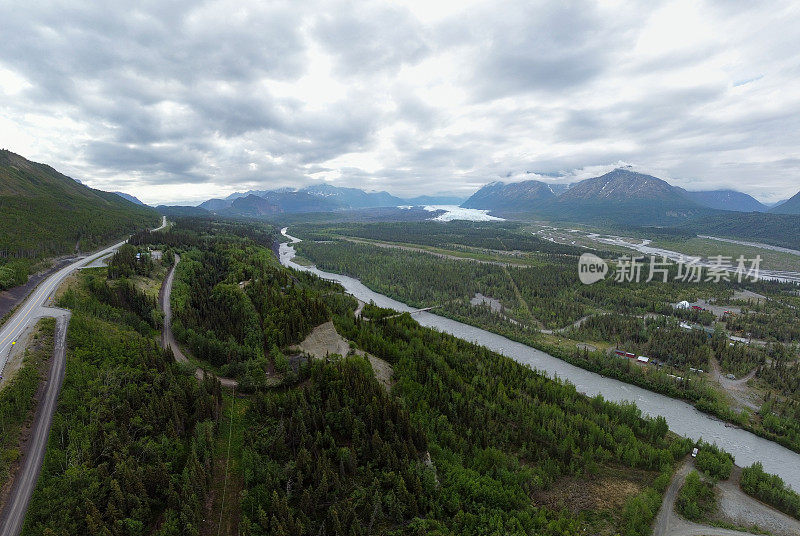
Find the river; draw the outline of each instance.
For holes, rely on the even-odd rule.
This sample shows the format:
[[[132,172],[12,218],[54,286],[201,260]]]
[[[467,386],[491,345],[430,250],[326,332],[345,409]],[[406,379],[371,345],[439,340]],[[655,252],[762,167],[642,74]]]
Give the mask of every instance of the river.
[[[485,330],[427,312],[418,312],[413,315],[420,324],[483,346],[529,366],[551,377],[569,381],[581,392],[591,396],[601,394],[605,399],[618,402],[633,401],[646,416],[664,416],[671,430],[683,436],[716,444],[734,456],[737,465],[748,466],[757,461],[761,462],[767,472],[777,474],[795,490],[800,490],[800,454],[739,428],[727,426],[721,421],[697,410],[690,404],[588,371],[572,365],[541,351]],[[349,294],[367,303],[373,301],[376,305],[404,312],[417,311],[414,308],[371,290],[355,278],[322,271],[313,266],[302,266],[292,261],[296,253],[291,243],[281,243],[280,248],[280,262],[285,266],[313,273],[323,278],[339,282]],[[300,240],[287,234],[287,227],[280,232],[295,243]]]

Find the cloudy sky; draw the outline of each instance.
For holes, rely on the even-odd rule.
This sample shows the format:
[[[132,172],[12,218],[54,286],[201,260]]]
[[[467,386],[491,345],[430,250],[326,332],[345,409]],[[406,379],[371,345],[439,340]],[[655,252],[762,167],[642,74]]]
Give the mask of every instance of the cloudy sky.
[[[405,0],[388,2],[304,1],[127,2],[105,1],[18,2],[0,0],[0,146],[54,167],[96,188],[127,191],[147,202],[198,201],[246,189],[304,185],[322,181],[407,195],[440,192],[470,193],[484,183],[498,179],[517,180],[529,172],[566,174],[559,181],[591,176],[625,162],[691,189],[735,187],[768,202],[794,195],[800,187],[800,7],[793,1],[566,2]]]

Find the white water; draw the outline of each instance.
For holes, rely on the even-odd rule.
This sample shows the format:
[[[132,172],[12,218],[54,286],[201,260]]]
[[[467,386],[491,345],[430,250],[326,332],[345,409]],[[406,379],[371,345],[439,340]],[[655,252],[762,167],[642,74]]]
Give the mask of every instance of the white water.
[[[616,402],[633,401],[646,416],[664,416],[671,430],[683,436],[715,443],[733,455],[738,465],[748,466],[757,461],[761,461],[766,471],[778,475],[795,490],[800,490],[800,454],[741,429],[727,426],[721,421],[697,410],[690,404],[588,371],[572,365],[541,351],[487,331],[427,312],[418,312],[413,317],[421,324],[483,346],[529,366],[551,377],[569,381],[581,392],[591,396],[601,394],[605,399]],[[380,307],[390,308],[402,312],[411,312],[417,310],[371,290],[355,278],[322,271],[313,266],[309,267],[299,265],[291,261],[295,255],[293,244],[301,240],[287,234],[287,227],[280,232],[293,242],[280,244],[280,262],[285,266],[313,273],[323,278],[340,283],[348,293],[367,303],[371,301]]]

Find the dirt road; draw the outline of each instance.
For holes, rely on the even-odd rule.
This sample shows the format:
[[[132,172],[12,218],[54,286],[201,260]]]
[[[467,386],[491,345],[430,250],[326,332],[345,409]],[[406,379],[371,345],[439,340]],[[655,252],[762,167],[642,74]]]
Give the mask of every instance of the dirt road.
[[[176,254],[174,263],[163,283],[159,295],[159,304],[161,309],[164,314],[164,322],[161,341],[162,347],[171,349],[177,361],[187,363],[190,361],[181,350],[179,345],[171,329],[171,320],[172,316],[170,300],[174,279],[175,270],[181,258]],[[231,378],[217,377],[222,386],[231,389],[238,387],[238,382]],[[198,367],[195,371],[195,376],[198,380],[202,380],[205,375],[213,375]]]
[[[699,524],[686,520],[675,512],[675,503],[680,489],[689,473],[694,467],[693,458],[687,456],[683,463],[674,476],[664,495],[661,507],[654,523],[653,536],[745,536],[751,533]],[[758,502],[745,495],[741,494],[754,503]]]

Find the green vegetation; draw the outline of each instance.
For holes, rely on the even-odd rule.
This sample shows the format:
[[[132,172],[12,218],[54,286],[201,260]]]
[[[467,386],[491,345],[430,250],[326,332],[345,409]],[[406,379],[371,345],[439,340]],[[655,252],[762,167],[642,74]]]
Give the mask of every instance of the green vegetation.
[[[134,204],[115,194],[91,189],[43,164],[34,163],[6,150],[0,150],[0,272],[0,290],[24,283],[29,272],[44,258],[93,249],[138,229],[157,225],[158,215],[153,209]]]
[[[126,243],[118,249],[111,257],[108,262],[108,275],[110,279],[127,278],[137,275],[147,276],[151,275],[155,267],[150,252]]]
[[[695,460],[695,464],[697,468],[710,477],[716,480],[725,480],[729,478],[733,467],[733,459],[731,455],[719,449],[716,445],[701,444]]]
[[[697,471],[691,471],[687,476],[684,485],[682,486],[676,501],[676,511],[689,520],[698,522],[707,520],[713,514],[716,509],[716,499],[713,482],[703,481]]]
[[[736,259],[741,255],[748,259],[754,258],[757,254],[762,257],[761,268],[767,269],[796,271],[800,260],[798,255],[762,248],[691,236],[692,237],[667,237],[654,239],[651,245],[655,247],[678,251],[686,254],[707,258],[712,256],[721,255]],[[646,237],[653,240],[653,234]]]
[[[296,389],[255,394],[247,417],[244,461],[246,492],[242,501],[243,534],[375,534],[466,534],[507,533],[568,534],[599,533],[648,534],[675,461],[687,452],[691,443],[669,437],[664,419],[643,419],[634,405],[619,405],[578,394],[572,386],[550,380],[513,361],[477,346],[420,326],[407,315],[373,322],[355,320],[351,315],[336,315],[337,330],[365,350],[389,362],[394,370],[394,388],[389,395],[374,378],[367,361],[359,356],[302,366]],[[634,468],[649,471],[651,485],[625,499],[621,508],[603,511],[562,512],[534,504],[532,497],[570,475],[590,481],[606,466],[614,466],[618,474]],[[372,317],[388,316],[375,311],[369,305],[365,312]]]
[[[442,247],[458,246],[492,251],[515,252],[532,252],[575,255],[580,249],[571,246],[558,244],[535,237],[532,233],[525,232],[522,224],[514,222],[482,223],[453,221],[449,222],[400,222],[357,224],[353,223],[342,223],[335,225],[324,226],[308,224],[293,226],[292,233],[305,240],[328,240],[344,236],[360,238],[384,242],[406,243],[425,246]]]
[[[800,495],[787,486],[780,477],[765,473],[760,461],[749,467],[743,469],[740,484],[742,490],[746,493],[782,511],[795,518],[800,519]]]
[[[31,416],[36,404],[36,392],[42,380],[46,378],[46,365],[53,352],[53,341],[55,325],[55,319],[47,318],[39,321],[30,347],[25,350],[22,366],[0,393],[0,480],[7,482],[10,475],[9,471],[20,455],[18,444],[23,425]]]
[[[617,404],[579,394],[572,385],[550,379],[506,357],[454,337],[421,326],[408,316],[366,305],[363,320],[352,315],[355,304],[337,285],[282,268],[268,252],[274,229],[263,225],[203,219],[182,221],[166,232],[136,234],[133,247],[155,246],[181,256],[173,300],[185,344],[201,354],[205,344],[212,349],[205,357],[227,371],[239,369],[248,394],[224,398],[216,381],[200,381],[155,344],[159,319],[152,296],[140,290],[131,280],[164,272],[157,269],[136,276],[140,267],[131,250],[121,253],[108,269],[84,270],[59,302],[74,311],[68,335],[67,375],[52,428],[43,470],[26,519],[25,534],[213,534],[220,531],[245,535],[506,534],[647,536],[677,461],[685,457],[693,444],[670,433],[664,418],[644,418],[634,404]],[[286,351],[312,327],[330,319],[351,345],[389,363],[393,375],[390,389],[378,381],[367,358],[356,355],[309,361]],[[598,493],[602,501],[560,505],[545,499],[548,491],[562,489],[566,481],[579,482],[578,494]],[[707,471],[722,474],[725,455],[712,449]],[[610,478],[622,488],[604,487]]]
[[[755,241],[793,249],[800,250],[800,215],[760,213],[737,213],[733,215],[724,212],[713,215],[705,216],[680,225],[679,228],[698,234],[742,239]]]
[[[529,267],[515,267],[440,258],[426,253],[383,248],[367,244],[342,241],[302,242],[294,246],[299,253],[315,262],[321,269],[355,276],[377,291],[419,307],[447,304],[446,308],[456,314],[466,314],[471,308],[469,301],[477,291],[507,304],[505,314],[519,321],[529,321],[523,310],[530,311],[536,321],[546,328],[562,328],[601,308],[623,314],[639,314],[654,313],[675,315],[694,314],[676,311],[670,304],[685,299],[693,300],[704,294],[732,295],[732,285],[690,284],[652,282],[648,284],[622,283],[607,280],[590,286],[580,284],[577,277],[577,250],[575,255],[541,254],[531,258]]]
[[[396,224],[299,225],[297,234],[325,240],[321,242],[304,241],[295,246],[298,252],[322,269],[357,277],[371,289],[419,308],[436,306],[436,313],[489,330],[537,348],[586,369],[694,403],[696,407],[800,452],[800,390],[796,389],[799,367],[795,342],[800,340],[798,310],[791,307],[796,286],[771,282],[748,283],[748,288],[773,299],[757,304],[733,299],[739,284],[727,281],[692,283],[652,281],[646,284],[620,283],[609,278],[590,286],[580,284],[576,276],[577,255],[585,250],[560,244],[561,254],[537,252],[538,243],[512,224],[506,226],[477,224],[473,236],[467,224],[455,224],[453,250],[488,245],[492,234],[509,234],[529,244],[524,267],[446,258],[425,252],[401,250],[336,239],[340,236],[356,235],[365,239],[396,240],[446,248],[448,224],[429,222],[417,224],[404,236]],[[758,385],[764,385],[769,406],[756,413],[749,407],[733,406],[727,395],[701,371],[711,371],[715,360],[724,372],[743,376],[755,370]],[[676,309],[672,304],[682,300],[694,301],[714,299],[722,307],[742,308],[740,314],[719,316],[708,310]],[[739,335],[760,334],[776,342],[765,347],[730,341],[729,333]],[[613,347],[652,358],[649,367],[613,356]],[[475,306],[469,301],[478,293],[498,301],[501,307]],[[760,380],[784,374],[774,387]],[[580,348],[572,340],[596,346],[596,352]],[[514,242],[509,236],[501,242]]]
[[[735,315],[728,319],[727,324],[728,329],[760,339],[788,343],[800,341],[800,325],[797,311],[777,302],[768,301],[762,305],[756,305],[742,308],[741,314]]]
[[[149,244],[180,253],[181,260],[177,267],[171,300],[174,315],[173,330],[176,337],[194,357],[224,376],[239,378],[241,390],[249,392],[264,385],[268,376],[278,367],[285,372],[287,364],[284,354],[288,347],[303,340],[314,327],[330,319],[331,312],[321,296],[339,288],[305,274],[292,274],[282,268],[270,250],[275,230],[266,224],[203,219],[199,220],[180,220],[167,232],[137,234],[131,241],[140,245]]]
[[[349,534],[388,533],[478,534],[490,530],[551,534],[612,533],[647,534],[675,462],[687,452],[691,444],[668,435],[664,419],[645,420],[633,405],[621,406],[578,394],[573,387],[549,380],[503,356],[422,327],[406,316],[387,320],[391,313],[367,306],[364,313],[374,321],[356,321],[352,315],[353,302],[343,296],[338,286],[280,268],[256,237],[246,237],[224,222],[180,221],[173,230],[145,238],[181,253],[178,276],[172,303],[184,327],[196,316],[197,333],[208,317],[216,340],[239,344],[238,361],[224,362],[219,368],[257,370],[267,378],[277,373],[287,341],[301,339],[309,328],[332,317],[339,332],[360,348],[392,364],[394,386],[390,394],[375,379],[367,361],[357,355],[327,362],[301,360],[297,375],[287,374],[280,389],[268,389],[269,382],[252,381],[242,426],[241,472],[243,479],[240,526],[243,534]],[[616,474],[642,470],[647,476],[637,492],[622,496],[615,508],[568,511],[537,504],[533,497],[568,477],[591,481],[611,469]],[[303,314],[277,324],[289,332],[263,328],[295,307]],[[248,328],[236,334],[221,330]]]
[[[73,311],[67,338],[68,346],[66,375],[51,429],[43,467],[28,511],[23,532],[27,535],[68,534],[195,534],[204,512],[204,501],[213,467],[214,436],[221,395],[218,385],[209,380],[201,383],[177,366],[172,355],[157,347],[151,309],[131,307],[136,301],[119,300],[114,291],[119,282],[107,282],[104,268],[81,272],[78,283],[66,291],[58,304]],[[141,296],[138,302],[149,303]]]

